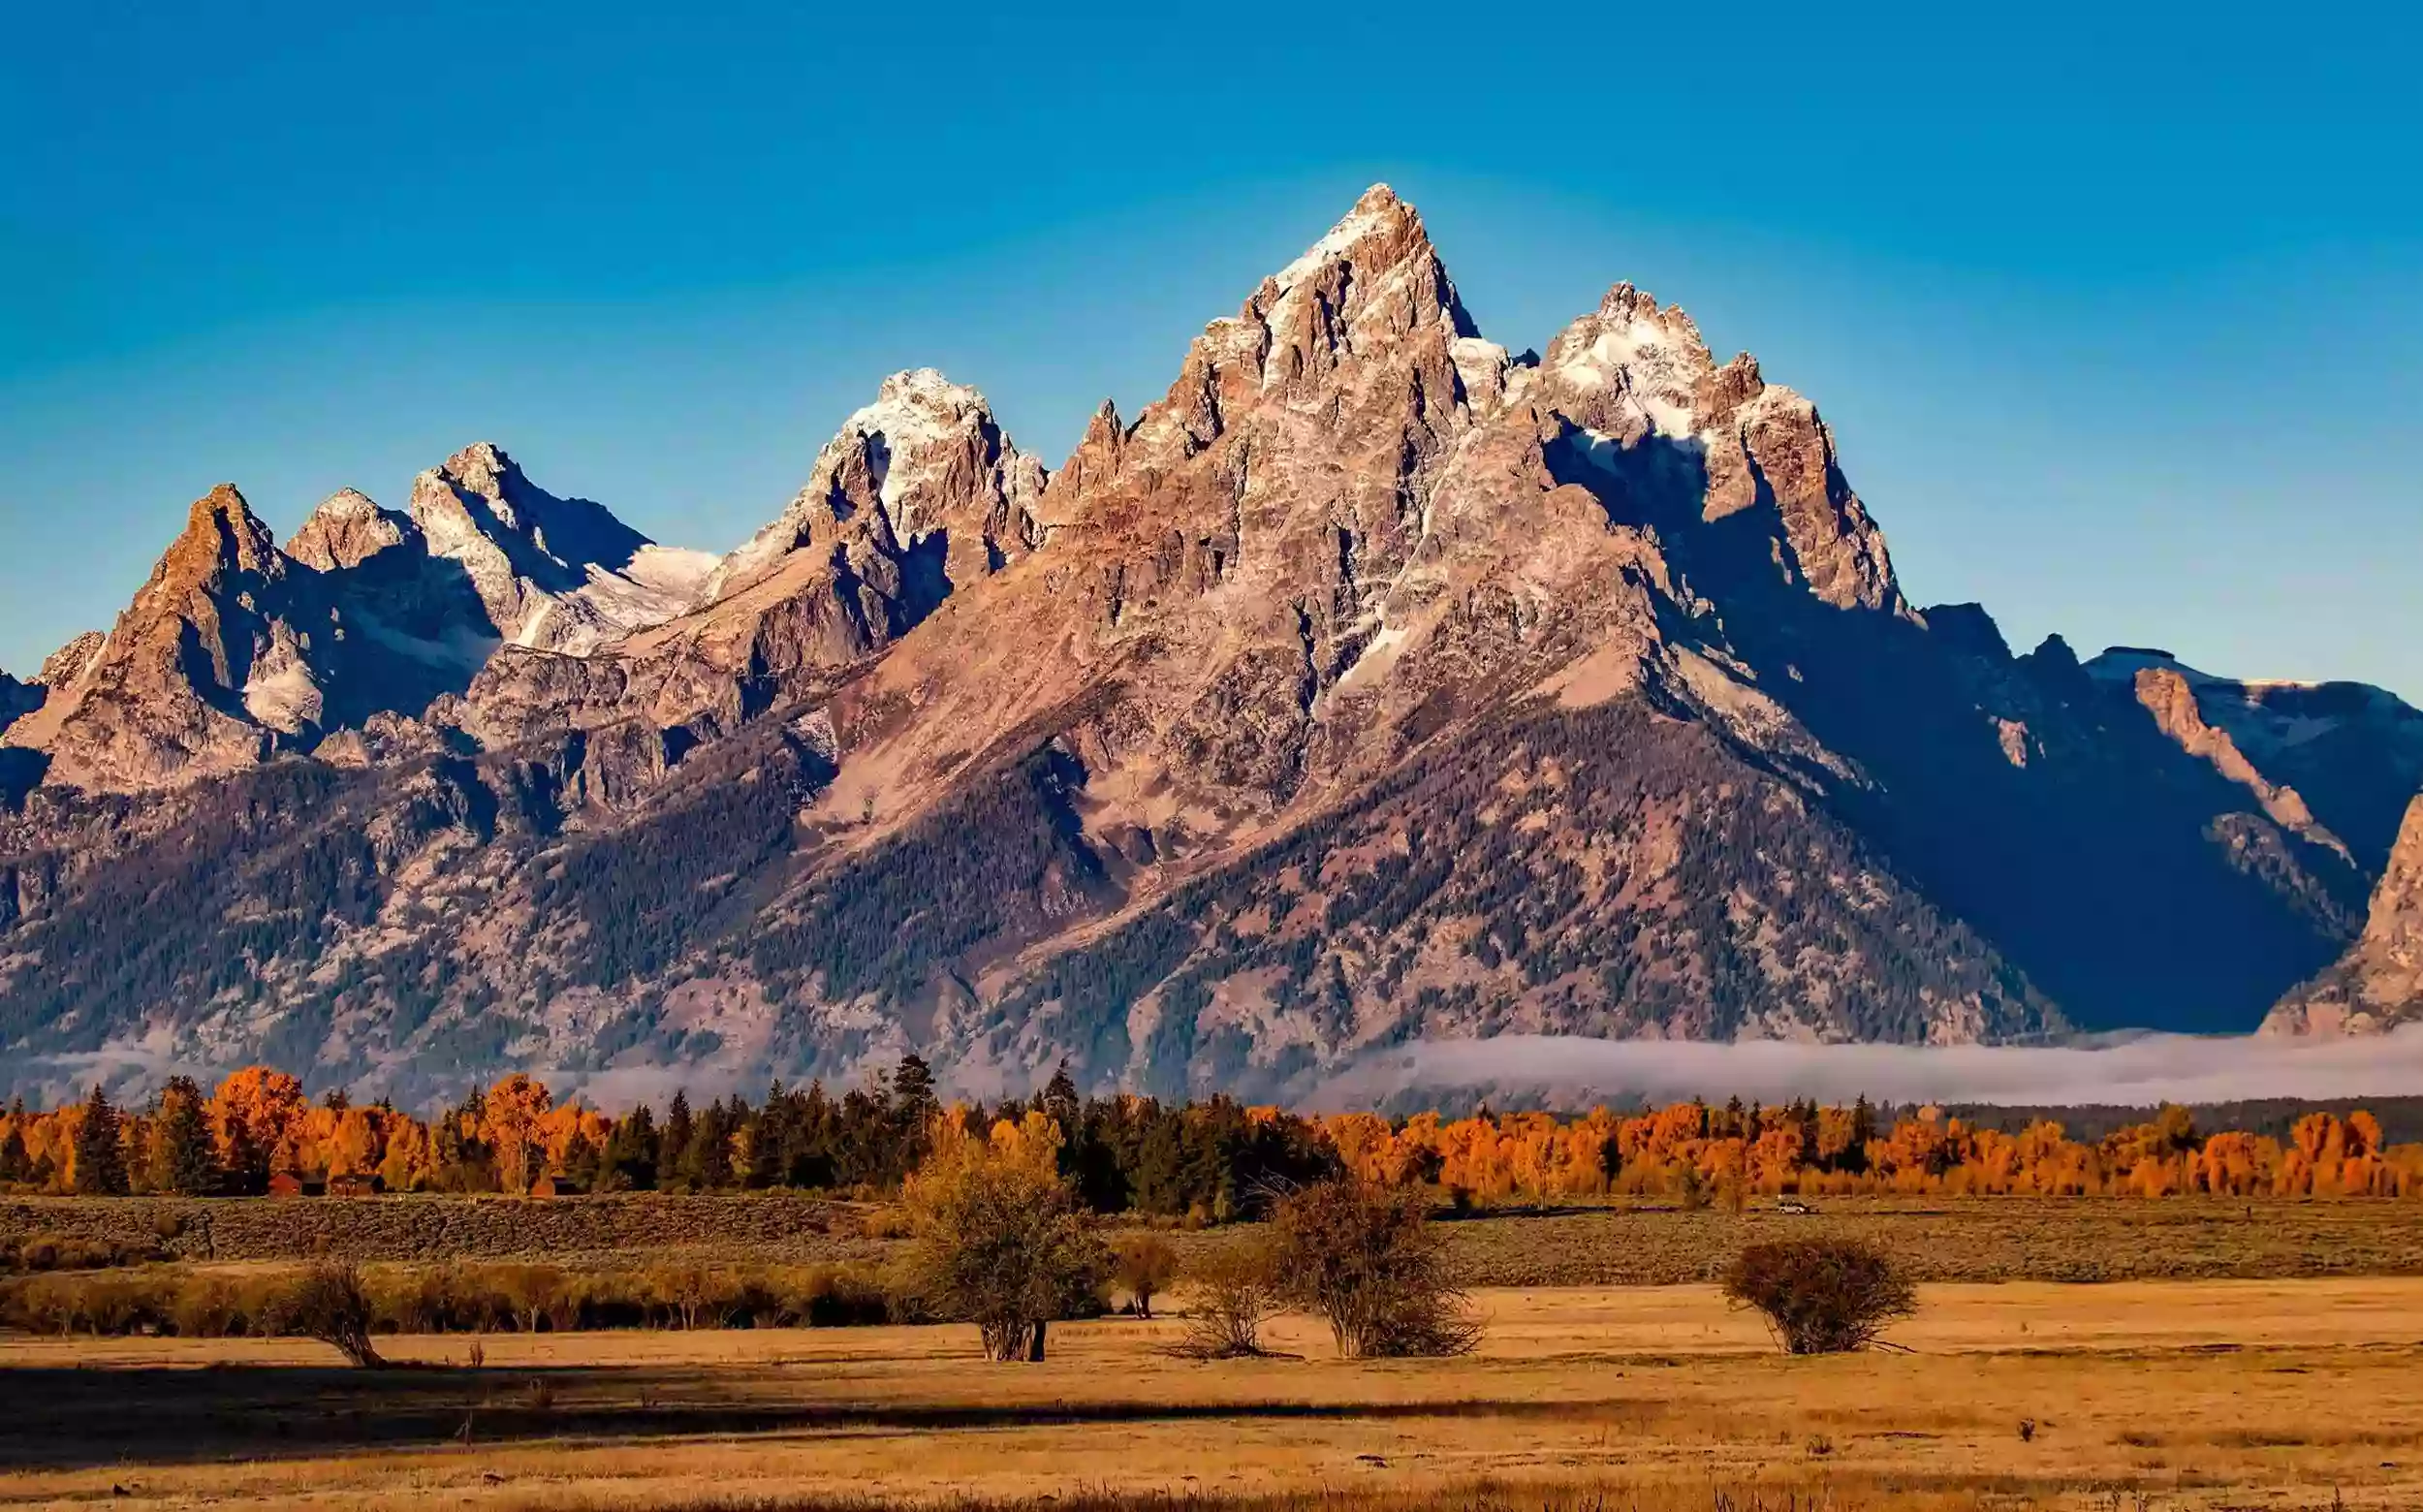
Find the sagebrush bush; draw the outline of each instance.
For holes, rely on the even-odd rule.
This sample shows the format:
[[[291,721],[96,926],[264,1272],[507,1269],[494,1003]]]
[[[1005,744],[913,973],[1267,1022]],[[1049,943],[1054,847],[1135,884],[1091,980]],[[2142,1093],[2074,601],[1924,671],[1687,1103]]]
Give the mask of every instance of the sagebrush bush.
[[[471,1334],[689,1327],[708,1328],[840,1327],[925,1319],[897,1297],[884,1276],[866,1267],[832,1264],[722,1268],[702,1266],[573,1270],[548,1265],[451,1263],[362,1267],[354,1275],[371,1334]],[[304,1271],[200,1272],[164,1264],[133,1271],[44,1273],[0,1283],[0,1329],[48,1335],[157,1333],[186,1338],[311,1337],[288,1303]]]
[[[1151,1318],[1153,1299],[1168,1288],[1179,1273],[1179,1255],[1166,1239],[1149,1231],[1121,1236],[1114,1244],[1115,1265],[1113,1283],[1127,1294],[1139,1317]]]
[[[1185,1357],[1205,1360],[1257,1357],[1266,1353],[1258,1330],[1283,1307],[1283,1296],[1267,1244],[1251,1243],[1219,1249],[1198,1260],[1188,1271],[1188,1298],[1183,1335],[1173,1352]]]
[[[1418,1192],[1387,1189],[1347,1178],[1309,1185],[1279,1204],[1272,1223],[1270,1263],[1291,1300],[1329,1323],[1340,1353],[1350,1358],[1451,1356],[1476,1348],[1483,1332],[1464,1293],[1450,1280],[1444,1241],[1429,1222],[1427,1204]]]
[[[1739,1252],[1722,1278],[1723,1293],[1734,1305],[1759,1310],[1786,1353],[1804,1355],[1855,1351],[1872,1343],[1888,1324],[1917,1311],[1915,1286],[1887,1252],[1863,1241],[1843,1238],[1814,1238],[1755,1244]]]

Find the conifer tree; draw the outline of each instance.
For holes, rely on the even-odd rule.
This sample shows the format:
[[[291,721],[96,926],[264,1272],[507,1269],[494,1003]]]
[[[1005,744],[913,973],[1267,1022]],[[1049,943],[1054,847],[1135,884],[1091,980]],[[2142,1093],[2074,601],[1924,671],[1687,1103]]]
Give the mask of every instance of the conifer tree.
[[[100,1084],[95,1083],[85,1104],[75,1146],[74,1189],[79,1196],[127,1195],[129,1183],[123,1152],[121,1118]]]
[[[0,1138],[0,1183],[15,1183],[26,1181],[30,1176],[31,1162],[22,1133],[26,1116],[22,1097],[12,1100],[10,1111],[10,1126],[5,1138]]]
[[[695,1132],[695,1122],[685,1089],[677,1089],[669,1110],[658,1144],[656,1163],[656,1188],[662,1190],[679,1189],[685,1173],[684,1166]]]
[[[153,1174],[153,1183],[163,1191],[182,1196],[205,1196],[217,1188],[219,1174],[202,1090],[190,1078],[173,1077],[162,1090],[160,1105],[159,1169]]]

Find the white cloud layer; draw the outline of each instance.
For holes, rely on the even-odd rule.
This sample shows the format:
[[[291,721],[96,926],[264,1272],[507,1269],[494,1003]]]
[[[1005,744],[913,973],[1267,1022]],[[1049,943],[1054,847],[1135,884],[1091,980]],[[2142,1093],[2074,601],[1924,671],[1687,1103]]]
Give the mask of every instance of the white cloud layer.
[[[2379,1037],[2313,1040],[2138,1035],[2056,1047],[1820,1045],[1771,1041],[1717,1043],[1520,1036],[1418,1043],[1375,1054],[1324,1082],[1305,1102],[1321,1108],[1370,1107],[1426,1089],[1494,1089],[1506,1094],[1537,1094],[1558,1105],[1735,1096],[1772,1102],[1801,1097],[1842,1103],[1862,1094],[1878,1101],[2071,1106],[2220,1102],[2253,1098],[2317,1099],[2423,1094],[2423,1024]]]

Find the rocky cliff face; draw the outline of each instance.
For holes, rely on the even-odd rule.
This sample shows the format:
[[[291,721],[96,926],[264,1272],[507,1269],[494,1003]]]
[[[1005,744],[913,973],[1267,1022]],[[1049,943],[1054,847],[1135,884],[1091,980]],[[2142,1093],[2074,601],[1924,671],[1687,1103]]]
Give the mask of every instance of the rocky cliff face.
[[[2373,893],[2363,932],[2348,953],[2323,973],[2285,995],[2264,1023],[2264,1031],[2279,1034],[2353,1034],[2380,1032],[2423,1018],[2423,796],[2410,803],[2383,872]]]
[[[409,513],[432,560],[457,568],[483,607],[492,634],[510,645],[578,655],[640,628],[663,622],[692,606],[716,563],[712,556],[660,548],[589,500],[559,498],[532,485],[511,458],[490,443],[479,443],[415,479]]]
[[[187,524],[108,637],[35,713],[9,729],[9,743],[46,752],[50,781],[100,790],[133,790],[210,776],[252,765],[282,742],[309,743],[320,724],[337,628],[326,605],[295,578],[290,563],[234,487],[223,485],[193,504]]]
[[[2423,786],[2423,740],[2396,700],[2212,680],[2143,657],[2083,664],[2058,639],[2017,657],[1977,606],[1913,609],[1817,410],[1741,356],[1718,364],[1686,315],[1621,283],[1530,360],[1481,335],[1413,207],[1382,187],[1191,343],[1167,393],[1128,423],[1107,402],[1056,473],[1017,450],[979,394],[926,369],[897,374],[819,452],[790,505],[727,558],[659,549],[594,505],[544,493],[494,447],[472,447],[415,481],[408,513],[338,493],[279,552],[232,494],[214,494],[108,641],[63,653],[47,701],[10,733],[49,773],[0,772],[0,1041],[25,1066],[139,1042],[207,1061],[268,1054],[362,1086],[424,1090],[516,1063],[569,1076],[676,1062],[711,1076],[829,1073],[915,1045],[969,1082],[1022,1083],[1065,1054],[1098,1086],[1281,1091],[1352,1055],[1415,1037],[1526,1031],[1967,1043],[2124,1024],[2240,1027],[2348,949],[2390,851],[2378,792]]]

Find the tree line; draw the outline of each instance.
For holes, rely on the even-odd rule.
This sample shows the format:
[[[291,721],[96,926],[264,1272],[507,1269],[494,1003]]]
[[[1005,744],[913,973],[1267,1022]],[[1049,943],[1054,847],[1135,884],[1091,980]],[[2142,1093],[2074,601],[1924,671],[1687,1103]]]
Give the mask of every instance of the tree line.
[[[1215,1222],[1263,1216],[1278,1196],[1334,1176],[1491,1207],[1629,1196],[1703,1202],[1871,1193],[2275,1197],[2423,1195],[2423,1144],[2388,1144],[2371,1113],[2310,1111],[2277,1134],[2201,1129],[2182,1107],[2081,1140],[2047,1117],[2014,1129],[1984,1126],[1926,1107],[1888,1117],[1862,1098],[1848,1107],[1691,1102],[1625,1115],[1602,1108],[1565,1118],[1545,1113],[1304,1115],[1216,1098],[1175,1104],[1138,1095],[1081,1096],[1065,1064],[1034,1097],[945,1105],[928,1064],[914,1055],[834,1096],[821,1082],[693,1105],[685,1094],[612,1117],[516,1073],[427,1118],[333,1093],[312,1101],[297,1077],[266,1066],[242,1067],[206,1090],[190,1078],[172,1078],[140,1110],[119,1109],[98,1086],[80,1103],[36,1113],[16,1102],[0,1119],[0,1190],[55,1194],[219,1196],[321,1189],[342,1192],[726,1192],[784,1188],[865,1196],[893,1195],[930,1153],[937,1129],[1051,1128],[1056,1169],[1085,1209]]]

